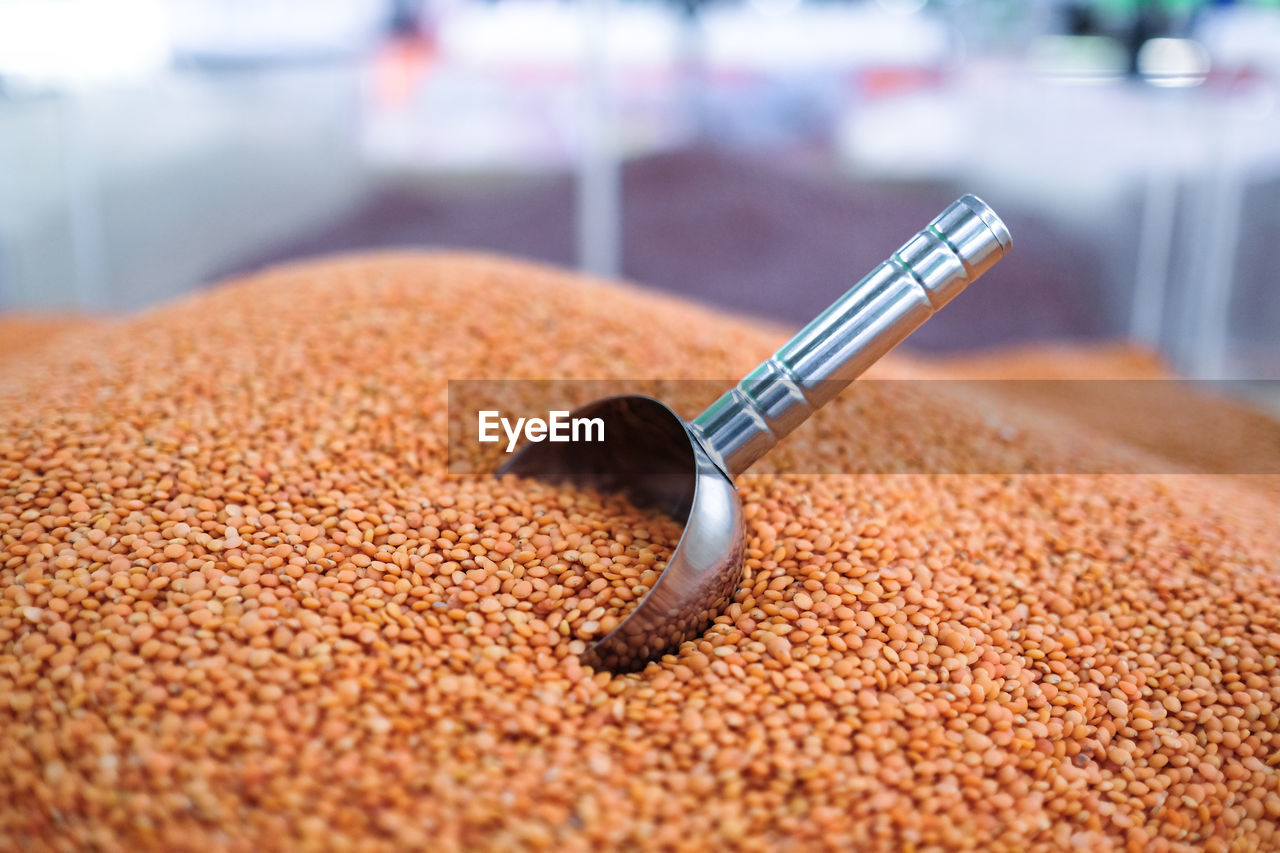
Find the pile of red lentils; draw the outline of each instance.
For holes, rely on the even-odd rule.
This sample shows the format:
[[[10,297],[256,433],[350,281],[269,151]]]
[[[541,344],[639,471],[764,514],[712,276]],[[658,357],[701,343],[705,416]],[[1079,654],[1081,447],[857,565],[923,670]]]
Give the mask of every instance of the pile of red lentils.
[[[885,476],[757,474],[742,477],[749,557],[734,602],[701,637],[635,675],[591,671],[576,656],[644,596],[675,547],[680,526],[622,500],[539,483],[445,474],[446,378],[735,377],[772,350],[782,334],[656,295],[506,261],[467,256],[401,255],[344,259],[270,271],[117,323],[79,329],[0,361],[0,848],[24,850],[1068,850],[1252,850],[1280,848],[1280,532],[1274,493],[1214,476]],[[866,424],[840,400],[789,440],[789,465],[834,452]],[[1068,422],[1031,413],[999,434],[1030,457],[1090,451]],[[906,397],[888,415],[934,437],[987,417],[980,404]],[[982,453],[983,442],[952,441],[945,453]]]

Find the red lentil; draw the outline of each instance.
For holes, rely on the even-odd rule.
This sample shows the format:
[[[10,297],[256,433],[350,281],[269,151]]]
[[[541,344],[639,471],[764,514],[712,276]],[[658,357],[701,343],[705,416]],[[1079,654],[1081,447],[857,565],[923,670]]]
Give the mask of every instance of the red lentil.
[[[679,535],[672,522],[617,500],[532,483],[444,473],[444,376],[736,376],[779,342],[779,333],[661,297],[518,264],[465,256],[391,256],[340,260],[276,270],[8,357],[0,386],[0,848],[67,849],[712,849],[1179,850],[1276,849],[1279,813],[1280,587],[1275,494],[1217,477],[785,476],[869,425],[840,400],[786,445],[783,462],[741,479],[749,541],[744,577],[734,601],[701,638],[633,676],[590,672],[576,660],[586,637],[609,630],[655,580]],[[943,438],[976,409],[903,397],[883,413],[951,453],[978,452]],[[1035,456],[1060,454],[1072,427],[1028,414],[1017,441]],[[915,369],[902,359],[881,369],[906,375]]]

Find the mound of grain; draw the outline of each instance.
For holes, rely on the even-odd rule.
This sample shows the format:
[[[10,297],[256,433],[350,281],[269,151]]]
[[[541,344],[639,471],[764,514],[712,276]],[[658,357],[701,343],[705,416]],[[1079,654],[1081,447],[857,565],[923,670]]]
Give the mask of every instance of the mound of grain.
[[[787,476],[767,473],[742,477],[751,551],[734,604],[703,636],[637,675],[613,676],[581,668],[575,653],[643,596],[679,537],[671,522],[616,500],[521,481],[445,475],[444,440],[446,377],[725,377],[740,374],[781,341],[782,334],[654,295],[508,262],[461,256],[379,256],[280,269],[166,306],[129,322],[62,336],[55,347],[10,358],[0,382],[0,844],[4,849],[643,849],[1252,850],[1277,846],[1280,672],[1280,542],[1274,499],[1214,477]],[[940,437],[981,416],[982,403],[887,397],[885,415]],[[864,424],[840,401],[789,443],[790,464],[839,449]],[[1032,456],[1082,451],[1069,424],[1029,412],[1018,445]],[[959,436],[945,453],[985,453]]]
[[[0,314],[0,362],[7,358],[32,353],[51,346],[64,334],[89,328],[95,321],[84,315],[46,314]]]

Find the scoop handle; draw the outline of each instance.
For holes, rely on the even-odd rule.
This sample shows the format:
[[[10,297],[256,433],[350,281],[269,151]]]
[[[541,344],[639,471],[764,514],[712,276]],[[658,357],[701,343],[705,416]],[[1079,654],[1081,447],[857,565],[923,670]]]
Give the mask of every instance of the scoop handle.
[[[817,410],[1004,256],[1013,244],[1007,227],[981,199],[967,194],[949,206],[927,226],[826,309],[783,346],[705,410],[692,423],[691,430],[730,478],[741,474]]]

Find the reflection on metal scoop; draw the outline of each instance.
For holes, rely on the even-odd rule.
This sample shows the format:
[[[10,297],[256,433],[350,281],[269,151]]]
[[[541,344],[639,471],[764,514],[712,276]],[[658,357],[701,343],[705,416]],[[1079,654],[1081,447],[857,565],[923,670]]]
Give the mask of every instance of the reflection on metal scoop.
[[[616,671],[632,671],[700,634],[728,602],[740,580],[746,546],[742,508],[733,480],[963,289],[993,266],[1012,246],[1008,229],[985,203],[970,194],[958,200],[690,423],[655,399],[639,395],[605,398],[574,411],[572,417],[603,418],[606,436],[603,442],[529,443],[497,472],[570,483],[604,492],[623,492],[637,505],[657,507],[686,524],[678,546],[654,586],[627,618],[583,654],[583,663]]]

